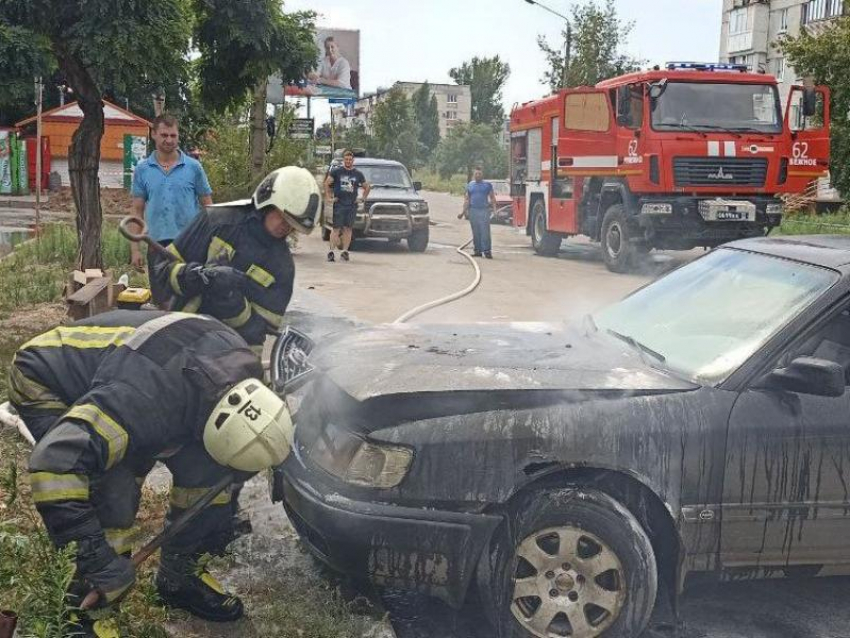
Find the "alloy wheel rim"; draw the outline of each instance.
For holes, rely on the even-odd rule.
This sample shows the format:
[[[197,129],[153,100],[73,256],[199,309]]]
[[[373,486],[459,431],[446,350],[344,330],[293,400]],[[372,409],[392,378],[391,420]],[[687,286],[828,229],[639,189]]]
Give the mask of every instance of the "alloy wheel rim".
[[[568,526],[542,529],[526,537],[517,547],[511,598],[511,613],[524,629],[538,638],[595,638],[605,632],[618,618],[626,601],[625,579],[621,562],[613,550],[598,537],[584,530]]]

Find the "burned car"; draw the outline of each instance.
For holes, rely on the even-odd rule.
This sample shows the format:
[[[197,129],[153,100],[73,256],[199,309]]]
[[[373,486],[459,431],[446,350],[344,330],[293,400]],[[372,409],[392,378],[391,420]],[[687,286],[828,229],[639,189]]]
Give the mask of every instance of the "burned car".
[[[638,637],[648,622],[659,591],[673,599],[696,576],[730,579],[843,573],[850,564],[850,392],[850,237],[753,238],[728,244],[680,268],[572,327],[559,324],[397,325],[361,329],[313,348],[286,394],[297,425],[294,452],[275,473],[275,491],[308,548],[331,567],[379,584],[414,589],[460,607],[473,589],[502,636]]]
[[[419,193],[422,187],[419,182],[413,182],[405,166],[397,161],[365,157],[356,159],[354,167],[361,172],[372,187],[367,201],[359,201],[353,228],[353,237],[358,238],[385,238],[395,243],[405,239],[410,252],[424,252],[429,242],[430,217],[428,204]],[[327,204],[323,216],[323,240],[328,241],[332,228],[332,204]],[[342,161],[335,159],[331,164],[328,173]]]

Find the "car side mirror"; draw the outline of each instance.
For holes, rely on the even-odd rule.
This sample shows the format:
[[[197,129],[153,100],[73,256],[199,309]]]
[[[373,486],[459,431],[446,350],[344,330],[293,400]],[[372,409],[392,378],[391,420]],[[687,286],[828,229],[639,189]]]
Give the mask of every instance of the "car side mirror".
[[[831,361],[810,357],[800,357],[795,359],[786,368],[779,368],[767,374],[760,385],[764,387],[817,396],[832,397],[841,397],[845,391],[845,372],[843,367]]]
[[[811,87],[805,87],[803,94],[803,101],[802,105],[803,115],[806,117],[813,117],[817,114],[818,98],[818,94],[815,88]]]
[[[418,191],[422,190],[422,182],[418,181],[414,181],[416,182],[413,182],[413,186],[414,190]]]

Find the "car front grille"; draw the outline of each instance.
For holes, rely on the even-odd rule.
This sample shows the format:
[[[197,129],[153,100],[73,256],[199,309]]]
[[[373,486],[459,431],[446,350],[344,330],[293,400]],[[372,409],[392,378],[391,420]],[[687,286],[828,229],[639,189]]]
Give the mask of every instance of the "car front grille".
[[[379,204],[370,208],[372,215],[400,215],[407,216],[408,209],[406,205],[402,204],[389,205],[385,206]]]
[[[740,186],[763,187],[766,181],[768,162],[767,158],[693,157],[676,157],[674,161],[674,180],[676,186]]]

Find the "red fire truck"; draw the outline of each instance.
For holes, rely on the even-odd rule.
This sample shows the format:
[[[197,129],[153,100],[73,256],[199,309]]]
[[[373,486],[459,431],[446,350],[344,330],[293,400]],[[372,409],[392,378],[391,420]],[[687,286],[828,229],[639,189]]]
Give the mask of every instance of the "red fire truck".
[[[607,267],[614,272],[628,272],[636,257],[655,248],[685,250],[700,246],[713,247],[730,240],[767,234],[781,222],[783,209],[778,194],[803,192],[811,181],[826,174],[829,158],[829,90],[825,87],[793,86],[784,113],[775,77],[748,72],[746,67],[726,64],[672,63],[606,81],[595,86],[564,90],[543,99],[518,106],[510,113],[511,153],[510,175],[514,225],[525,228],[537,253],[548,255],[556,253],[563,239],[580,233],[600,243]]]

